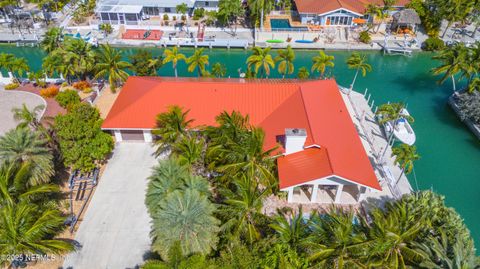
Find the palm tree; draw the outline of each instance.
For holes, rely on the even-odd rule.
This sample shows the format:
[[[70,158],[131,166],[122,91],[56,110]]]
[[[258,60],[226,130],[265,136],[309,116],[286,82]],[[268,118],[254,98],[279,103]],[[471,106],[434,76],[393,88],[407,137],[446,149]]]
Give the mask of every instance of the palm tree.
[[[212,73],[215,77],[220,78],[225,76],[227,71],[226,66],[223,64],[219,62],[217,62],[212,65]]]
[[[239,179],[235,181],[236,191],[234,192],[228,189],[224,189],[225,205],[221,206],[219,214],[222,216],[225,221],[222,227],[222,230],[228,231],[235,237],[241,236],[250,244],[261,238],[261,232],[259,227],[260,221],[263,216],[261,212],[263,204],[263,200],[267,194],[266,189],[260,191],[258,183],[244,174]]]
[[[358,53],[354,52],[347,60],[347,65],[349,69],[356,69],[356,72],[350,88],[349,92],[352,91],[358,75],[359,71],[361,71],[363,77],[365,77],[367,72],[371,72],[373,70],[372,69],[371,65],[367,63],[366,55],[361,55]]]
[[[44,38],[40,44],[43,50],[44,50],[48,53],[50,53],[60,47],[62,42],[62,29],[58,27],[53,27],[48,29],[44,36]]]
[[[327,67],[334,67],[334,56],[326,55],[324,51],[320,50],[318,55],[313,57],[312,59],[313,63],[313,65],[311,69],[312,72],[315,71],[319,72],[321,77],[323,78],[324,76],[325,71]]]
[[[300,79],[308,79],[310,75],[310,74],[307,68],[306,67],[302,67],[298,69],[297,78]]]
[[[384,104],[380,105],[376,113],[377,115],[381,116],[379,123],[383,125],[387,122],[394,122],[394,124],[402,117],[409,121],[410,123],[414,122],[414,118],[411,116],[404,113],[405,104],[401,103],[387,103],[389,104]]]
[[[382,17],[382,9],[378,5],[373,3],[369,3],[366,7],[365,14],[368,14],[372,20],[372,24],[374,24],[376,16],[377,17]]]
[[[347,211],[340,208],[332,207],[327,215],[321,216],[317,213],[312,216],[309,226],[311,227],[312,231],[310,235],[307,239],[306,245],[310,251],[309,260],[318,264],[322,268],[333,268],[337,269],[344,268],[366,268],[361,259],[364,254],[364,249],[368,244],[366,237],[359,225],[353,224],[354,216],[353,211]]]
[[[149,181],[145,203],[151,215],[155,215],[159,208],[160,202],[164,200],[166,196],[177,190],[193,189],[199,192],[203,195],[208,196],[210,195],[210,188],[207,180],[201,177],[192,175],[189,171],[187,166],[181,165],[177,159],[173,158],[167,158],[169,159],[159,161],[158,165],[154,166],[152,174],[149,178]]]
[[[125,70],[126,68],[130,68],[131,64],[125,61],[122,61],[121,53],[117,50],[113,49],[110,45],[106,44],[107,45],[102,45],[98,53],[98,60],[96,64],[96,73],[95,78],[108,77],[110,88],[115,93],[115,89],[127,79],[128,74]]]
[[[433,69],[432,71],[434,75],[438,75],[443,74],[439,81],[441,85],[447,78],[451,77],[453,85],[453,91],[456,92],[455,76],[459,74],[461,75],[460,78],[466,77],[470,72],[471,66],[468,60],[468,51],[466,47],[461,43],[449,48],[442,51],[437,55],[432,58],[438,60],[439,60],[443,63],[441,65]]]
[[[179,241],[177,241],[170,248],[168,252],[166,261],[154,260],[149,260],[140,268],[145,269],[170,269],[174,268],[178,269],[201,268],[209,268],[208,265],[209,263],[205,256],[200,254],[196,254],[186,257],[183,252],[181,245]]]
[[[44,111],[45,107],[44,105],[39,105],[35,107],[31,110],[30,111],[24,103],[21,108],[13,108],[12,111],[14,119],[15,120],[20,123],[16,126],[21,128],[28,127],[32,128],[34,130],[39,130],[40,126],[41,126],[40,121],[40,117],[41,119],[40,113]]]
[[[182,137],[187,134],[187,130],[190,126],[193,121],[193,119],[187,120],[189,110],[184,112],[183,109],[178,106],[173,106],[169,108],[167,112],[157,115],[156,122],[156,129],[151,132],[160,138],[155,141],[157,148],[155,153],[157,157],[168,151],[174,143],[175,143]]]
[[[426,226],[423,219],[415,219],[410,215],[404,202],[387,202],[383,211],[379,208],[373,209],[370,214],[372,221],[367,224],[366,220],[362,218],[363,225],[370,228],[367,230],[368,246],[364,249],[368,253],[367,260],[371,267],[369,268],[390,268],[394,269],[407,268],[406,265],[417,265],[422,262],[425,258],[421,252],[415,249],[416,248],[412,245]]]
[[[193,72],[197,68],[197,72],[199,78],[205,70],[205,66],[209,64],[209,60],[208,62],[209,56],[207,55],[203,55],[204,48],[199,48],[201,49],[195,49],[194,54],[185,61],[189,64],[188,69],[189,72]]]
[[[177,47],[173,47],[171,50],[166,48],[163,54],[164,55],[163,64],[165,64],[171,62],[175,73],[175,77],[178,77],[177,69],[177,65],[179,61],[185,61],[186,59],[185,55],[180,53],[179,52]]]
[[[269,226],[274,229],[277,235],[278,240],[283,244],[287,244],[295,250],[299,251],[301,246],[303,245],[307,236],[307,225],[304,218],[301,206],[298,214],[293,214],[292,209],[288,212],[294,215],[289,217],[285,214],[281,213],[274,218],[274,222]]]
[[[473,4],[474,6],[475,1],[454,0],[452,1],[443,1],[438,3],[440,3],[437,8],[441,10],[442,18],[448,21],[448,23],[442,35],[443,39],[448,30],[453,23],[458,21],[465,22],[472,10]]]
[[[270,68],[274,68],[275,64],[275,63],[270,54],[271,47],[268,47],[264,49],[263,49],[259,47],[253,47],[252,50],[253,50],[253,54],[247,58],[247,63],[249,70],[253,65],[255,73],[259,73],[258,72],[261,67],[262,72],[261,75],[263,78],[263,76],[268,77],[270,74]]]
[[[91,45],[82,39],[68,38],[64,41],[63,50],[63,60],[66,65],[71,65],[68,67],[64,67],[67,69],[73,69],[73,74],[83,80],[84,80],[90,75],[92,71],[95,71],[96,66],[98,69],[98,64],[102,62],[103,58],[96,54]],[[102,49],[98,52],[102,55],[105,49]],[[105,44],[102,48],[106,46]],[[65,75],[67,74],[61,72]]]
[[[281,74],[284,79],[286,74],[292,74],[294,71],[294,67],[293,62],[295,59],[295,55],[294,51],[291,47],[289,44],[285,50],[278,50],[278,54],[275,58],[275,62],[279,62],[278,66],[278,70],[280,74]]]
[[[26,59],[21,57],[16,57],[12,54],[4,53],[0,53],[0,68],[2,68],[13,74],[15,81],[18,81],[17,75],[22,76],[24,72],[28,72],[29,71],[29,67],[28,63]]]
[[[215,207],[208,199],[208,197],[193,189],[188,188],[183,191],[177,190],[168,195],[160,202],[158,211],[152,216],[153,220],[153,225],[152,233],[153,241],[152,248],[160,254],[164,260],[168,259],[168,251],[176,242],[180,242],[182,250],[185,255],[189,255],[194,253],[207,254],[216,247],[218,239],[217,234],[220,222],[213,215]]]
[[[392,156],[395,156],[395,160],[394,163],[396,164],[400,164],[402,171],[397,181],[397,185],[400,179],[403,175],[405,172],[405,174],[409,174],[413,171],[414,162],[419,159],[421,157],[417,154],[416,147],[405,144],[401,144],[400,146],[397,146],[392,149]]]
[[[53,76],[56,73],[62,74],[66,76],[67,80],[70,80],[70,77],[74,75],[75,71],[72,65],[72,68],[67,68],[64,61],[64,52],[59,50],[54,50],[45,57],[43,59],[42,65],[42,69],[45,73],[45,74],[49,76]]]
[[[264,19],[263,19],[265,14],[269,14],[272,9],[274,8],[274,3],[276,3],[272,0],[249,0],[248,2],[248,6],[251,12],[251,16],[255,19],[251,20],[254,21],[255,25],[254,26],[256,27],[258,22],[260,25],[260,29],[264,30],[263,29]]]
[[[54,173],[53,160],[53,156],[46,145],[47,145],[47,140],[40,138],[39,134],[30,130],[27,128],[18,128],[10,131],[0,138],[0,160],[6,161],[10,163],[20,162],[23,163],[29,163],[32,165],[31,178],[28,183],[31,185],[40,185],[38,184],[49,182]]]
[[[204,141],[202,138],[198,138],[193,135],[189,136],[185,136],[181,138],[178,142],[174,144],[172,148],[172,152],[177,159],[180,165],[186,165],[190,167],[198,163],[201,159],[204,146]]]
[[[282,269],[286,268],[290,269],[304,269],[311,268],[308,261],[301,253],[296,251],[288,245],[282,244],[275,244],[271,247],[269,247],[268,251],[265,253],[261,263],[261,268],[278,269]]]
[[[51,237],[57,233],[63,227],[65,218],[61,216],[60,210],[51,209],[41,210],[37,205],[23,201],[17,204],[9,204],[0,208],[0,265],[5,266],[9,264],[15,268],[24,264],[22,255],[47,254],[62,254],[74,250],[73,246],[69,241],[60,239],[51,239]],[[19,257],[12,261],[8,257]]]

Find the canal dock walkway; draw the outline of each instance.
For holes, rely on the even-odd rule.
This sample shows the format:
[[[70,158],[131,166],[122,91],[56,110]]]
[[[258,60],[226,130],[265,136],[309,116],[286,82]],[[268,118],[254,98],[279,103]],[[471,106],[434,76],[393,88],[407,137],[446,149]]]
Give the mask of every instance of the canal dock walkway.
[[[342,96],[348,109],[370,159],[373,167],[382,187],[387,188],[394,198],[398,198],[405,194],[411,193],[413,190],[407,178],[399,166],[394,164],[394,157],[391,156],[392,152],[392,147],[388,145],[387,140],[375,118],[375,113],[372,111],[373,103],[369,104],[370,100],[360,93],[353,91],[348,92],[347,88],[341,88]],[[384,195],[384,191],[375,193],[370,193],[365,197],[372,197],[379,198]]]

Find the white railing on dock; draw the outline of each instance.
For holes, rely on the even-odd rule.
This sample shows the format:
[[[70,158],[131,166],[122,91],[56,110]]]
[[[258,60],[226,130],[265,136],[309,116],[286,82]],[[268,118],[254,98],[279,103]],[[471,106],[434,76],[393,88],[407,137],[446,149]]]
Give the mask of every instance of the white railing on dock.
[[[365,110],[361,115],[357,110],[356,106],[351,98],[350,93],[351,90],[344,87],[340,87],[342,91],[344,91],[353,109],[355,116],[358,120],[359,126],[364,134],[367,142],[369,144],[372,151],[376,168],[385,183],[386,182],[393,196],[397,199],[401,197],[402,193],[399,188],[395,179],[395,178],[391,172],[389,167],[384,165],[381,158],[380,153],[377,153],[374,146],[374,138],[370,136],[365,127],[363,123],[363,119],[365,118]],[[371,111],[375,111],[379,108],[376,106],[374,110],[374,101],[373,99],[370,105],[371,94],[368,94],[367,98],[368,89],[367,88],[363,94]],[[386,143],[385,147],[391,146],[388,143],[388,139],[384,138],[386,139]]]

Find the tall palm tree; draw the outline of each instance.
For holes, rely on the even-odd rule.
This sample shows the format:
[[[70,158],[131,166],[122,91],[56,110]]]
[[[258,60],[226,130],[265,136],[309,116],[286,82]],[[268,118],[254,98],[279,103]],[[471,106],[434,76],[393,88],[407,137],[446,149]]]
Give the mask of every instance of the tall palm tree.
[[[121,53],[117,50],[113,49],[110,45],[106,44],[107,45],[102,45],[97,55],[98,59],[96,66],[96,71],[95,78],[108,77],[110,88],[115,93],[115,89],[127,79],[128,74],[124,69],[131,67],[131,64],[127,62],[122,60]]]
[[[387,122],[393,122],[394,124],[402,117],[409,121],[410,123],[414,122],[414,118],[411,116],[404,113],[405,104],[401,103],[387,103],[389,104],[384,104],[380,105],[376,113],[377,115],[381,116],[379,123],[383,125]]]
[[[282,76],[284,79],[286,74],[292,74],[294,71],[294,66],[293,62],[295,59],[295,53],[293,49],[292,49],[290,45],[289,44],[285,50],[279,50],[277,51],[278,55],[275,58],[275,62],[278,63],[279,61],[278,68],[278,72],[283,75]]]
[[[474,5],[476,1],[455,0],[450,1],[441,1],[437,7],[437,8],[441,10],[442,15],[443,19],[447,20],[448,23],[442,35],[442,39],[446,34],[451,25],[455,22],[465,22],[471,12]]]
[[[155,142],[157,149],[155,153],[157,157],[168,151],[174,143],[175,143],[182,137],[187,134],[187,129],[189,128],[193,121],[192,119],[187,119],[189,110],[185,111],[179,106],[173,106],[169,107],[167,112],[157,115],[156,122],[156,129],[152,131],[153,134],[159,137]]]
[[[359,53],[355,52],[347,59],[347,65],[349,69],[356,69],[356,72],[350,88],[349,92],[352,91],[358,75],[359,71],[361,71],[362,76],[365,77],[367,73],[372,71],[372,69],[371,65],[367,63],[366,55],[360,55]]]
[[[44,36],[44,38],[41,42],[40,44],[43,50],[44,50],[48,53],[50,53],[60,47],[62,42],[62,29],[58,27],[53,27],[48,29]]]
[[[90,43],[87,42],[82,39],[71,38],[67,38],[64,42],[63,51],[63,60],[66,65],[71,65],[69,68],[74,70],[74,75],[84,80],[91,75],[92,71],[95,71],[95,67],[99,68],[98,67],[99,62],[101,63],[104,58],[98,56],[93,49]],[[101,50],[98,52],[102,54],[105,50],[102,48],[109,45],[103,45]]]
[[[178,77],[177,69],[177,65],[179,61],[186,61],[186,57],[184,54],[180,53],[179,52],[177,47],[173,47],[170,51],[170,49],[165,49],[164,54],[163,52],[164,57],[163,62],[165,64],[171,62],[175,73],[175,77]]]
[[[460,74],[460,79],[466,77],[468,73],[470,73],[471,66],[468,60],[468,49],[462,44],[458,44],[450,48],[447,48],[439,53],[439,54],[433,57],[433,59],[439,60],[443,63],[432,70],[434,75],[438,75],[443,74],[443,76],[438,80],[441,85],[449,76],[452,80],[453,86],[453,91],[456,92],[455,76]]]
[[[0,138],[0,161],[6,161],[10,163],[20,162],[23,163],[30,163],[32,166],[31,177],[28,184],[33,185],[40,185],[38,184],[49,182],[54,173],[53,156],[46,145],[47,145],[47,140],[40,138],[39,134],[30,130],[27,128],[18,128],[10,131]]]
[[[270,74],[270,69],[275,67],[275,63],[270,53],[271,48],[269,47],[263,49],[259,47],[254,47],[252,48],[253,54],[247,58],[247,63],[249,70],[253,65],[255,73],[259,73],[258,72],[261,67],[261,77],[266,76],[264,77],[268,77]]]
[[[16,57],[12,54],[4,53],[0,53],[0,68],[4,69],[11,73],[16,81],[18,81],[18,76],[22,76],[24,72],[28,72],[29,71],[29,67],[28,63],[26,59],[22,57]]]
[[[372,221],[366,224],[366,220],[362,219],[364,225],[370,227],[367,230],[367,236],[369,243],[365,250],[368,253],[367,260],[371,267],[369,268],[387,268],[396,269],[407,268],[406,265],[417,265],[425,259],[422,252],[416,250],[413,244],[425,227],[425,222],[421,219],[413,220],[414,216],[410,215],[405,203],[386,202],[384,211],[379,208],[373,209],[370,214]]]
[[[366,268],[361,259],[364,254],[364,248],[369,244],[360,226],[353,224],[354,216],[353,211],[347,211],[340,208],[332,207],[328,213],[322,217],[317,214],[313,214],[309,225],[313,231],[307,239],[307,245],[310,253],[309,260],[315,262],[323,268],[333,268],[337,269],[344,268]]]
[[[15,268],[24,264],[21,255],[50,254],[62,254],[74,250],[74,246],[67,240],[55,239],[50,239],[63,227],[65,218],[61,216],[60,210],[50,209],[42,210],[37,205],[23,201],[17,204],[10,204],[0,207],[0,265],[4,266],[10,265]],[[12,261],[8,257],[19,257]]]
[[[25,127],[29,127],[33,129],[34,130],[39,130],[40,126],[41,126],[40,121],[41,116],[40,115],[41,112],[44,111],[45,107],[44,105],[39,105],[35,107],[31,110],[29,110],[25,104],[22,104],[22,108],[13,108],[12,111],[14,119],[20,123],[16,126],[21,128]]]
[[[209,65],[209,60],[208,62],[209,56],[207,55],[203,55],[204,48],[199,48],[201,49],[195,49],[194,54],[185,61],[189,64],[188,69],[189,72],[193,72],[196,68],[197,70],[197,74],[199,78],[205,70],[206,65]]]
[[[416,160],[420,159],[420,154],[419,156],[417,152],[415,146],[411,146],[406,144],[402,144],[398,146],[397,146],[392,149],[392,156],[395,156],[395,159],[394,163],[396,164],[400,164],[402,171],[397,181],[397,185],[400,179],[403,175],[404,173],[407,174],[411,173],[413,169],[414,163]]]
[[[312,59],[313,63],[313,65],[311,69],[312,72],[316,71],[319,72],[321,77],[323,78],[327,67],[334,67],[334,56],[328,55],[322,50],[320,50],[318,55],[313,57]]]
[[[306,67],[302,67],[298,69],[297,78],[300,79],[308,79],[310,75],[310,74],[307,68]]]
[[[275,1],[271,0],[249,0],[248,3],[249,8],[251,12],[251,16],[253,17],[253,21],[255,22],[255,27],[259,24],[260,24],[260,28],[263,29],[264,17],[264,16],[269,14],[272,10],[274,6]]]
[[[215,247],[218,240],[217,233],[219,230],[219,220],[214,217],[215,206],[209,201],[207,196],[203,195],[198,191],[193,189],[188,188],[183,191],[179,190],[173,192],[160,202],[158,211],[152,216],[153,220],[153,225],[152,233],[153,241],[152,248],[160,254],[163,259],[168,259],[168,251],[176,242],[180,242],[182,250],[185,255],[189,255],[194,253],[207,254]]]
[[[235,237],[241,236],[250,244],[261,238],[261,232],[259,227],[260,221],[263,216],[261,212],[263,201],[267,193],[266,189],[260,191],[259,185],[253,179],[249,178],[244,174],[237,180],[234,183],[236,187],[236,191],[234,192],[228,189],[224,189],[225,205],[221,206],[219,213],[225,221],[222,227],[222,230],[228,231]]]
[[[178,240],[173,246],[171,246],[168,252],[166,261],[154,260],[149,260],[140,268],[145,269],[171,269],[173,268],[178,269],[201,268],[208,268],[209,262],[204,255],[198,254],[191,255],[186,257],[183,252],[181,245]]]
[[[217,62],[212,65],[212,75],[218,78],[224,77],[226,75],[227,71],[226,66],[223,64],[219,62]]]

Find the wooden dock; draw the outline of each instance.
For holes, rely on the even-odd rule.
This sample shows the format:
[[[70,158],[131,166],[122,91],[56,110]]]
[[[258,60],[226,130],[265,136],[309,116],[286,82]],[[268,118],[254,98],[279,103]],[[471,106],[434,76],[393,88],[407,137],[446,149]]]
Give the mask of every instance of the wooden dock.
[[[378,43],[378,45],[382,47],[382,52],[383,50],[384,54],[402,54],[407,56],[411,56],[413,51],[412,49],[408,48],[397,43],[397,46],[390,46],[384,43],[385,44]]]

